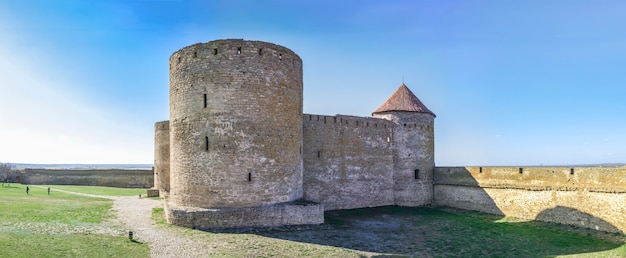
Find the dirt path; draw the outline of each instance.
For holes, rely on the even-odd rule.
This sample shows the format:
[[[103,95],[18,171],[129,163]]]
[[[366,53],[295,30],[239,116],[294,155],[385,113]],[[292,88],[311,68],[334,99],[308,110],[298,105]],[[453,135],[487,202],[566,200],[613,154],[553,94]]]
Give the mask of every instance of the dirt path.
[[[104,196],[80,193],[56,189],[54,191],[93,197],[111,199],[114,201],[113,209],[117,217],[115,222],[120,224],[124,228],[133,232],[133,238],[149,245],[151,257],[205,257],[209,255],[210,248],[207,243],[159,226],[151,219],[152,209],[163,206],[163,200],[158,200],[147,198],[140,199],[136,196],[119,197],[115,196]]]
[[[141,241],[149,244],[150,247],[151,257],[198,257],[207,256],[209,249],[206,243],[197,240],[184,235],[156,226],[151,217],[153,207],[154,208],[163,206],[163,200],[141,199],[134,197],[118,197],[114,198],[114,204],[113,208],[116,212],[118,219],[125,224],[128,229],[133,232],[134,236]]]

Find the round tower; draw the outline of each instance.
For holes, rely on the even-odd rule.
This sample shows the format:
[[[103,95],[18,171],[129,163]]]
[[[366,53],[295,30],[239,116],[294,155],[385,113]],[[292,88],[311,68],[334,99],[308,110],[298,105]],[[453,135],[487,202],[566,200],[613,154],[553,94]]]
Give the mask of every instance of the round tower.
[[[302,94],[303,90],[302,73],[302,62],[298,55],[284,47],[266,42],[229,39],[195,44],[176,51],[170,58],[170,190],[169,204],[174,207],[191,207],[209,209],[258,207],[293,201],[302,198]],[[232,226],[246,226],[235,221]]]
[[[380,107],[373,112],[372,116],[392,121],[394,124],[392,128],[392,148],[394,164],[394,200],[396,205],[405,206],[420,206],[432,203],[433,191],[432,184],[435,165],[434,160],[434,122],[435,114],[426,107],[410,90],[406,85],[402,84]]]
[[[154,141],[155,145],[154,152],[154,188],[159,190],[161,196],[165,196],[170,190],[170,142],[169,121],[163,121],[155,123],[155,137]]]

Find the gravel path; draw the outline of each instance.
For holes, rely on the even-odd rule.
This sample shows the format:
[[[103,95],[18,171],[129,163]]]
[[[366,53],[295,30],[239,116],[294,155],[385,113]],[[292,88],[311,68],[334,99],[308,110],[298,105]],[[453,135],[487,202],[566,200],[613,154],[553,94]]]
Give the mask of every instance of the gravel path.
[[[151,218],[152,210],[154,208],[163,206],[163,201],[145,198],[141,199],[134,197],[113,197],[114,203],[113,209],[116,213],[118,219],[125,224],[129,231],[133,231],[134,238],[146,243],[150,246],[151,257],[198,257],[207,256],[210,249],[205,242],[201,242],[196,239],[168,230],[165,228],[157,226]]]
[[[116,219],[112,222],[126,229],[126,235],[129,231],[133,231],[133,239],[149,245],[151,257],[207,257],[211,249],[207,243],[190,237],[175,231],[156,225],[151,217],[152,209],[163,206],[163,200],[158,200],[147,198],[140,199],[136,196],[116,197],[118,196],[104,196],[80,193],[55,189],[55,191],[92,197],[111,199],[114,201],[113,209],[116,215]]]

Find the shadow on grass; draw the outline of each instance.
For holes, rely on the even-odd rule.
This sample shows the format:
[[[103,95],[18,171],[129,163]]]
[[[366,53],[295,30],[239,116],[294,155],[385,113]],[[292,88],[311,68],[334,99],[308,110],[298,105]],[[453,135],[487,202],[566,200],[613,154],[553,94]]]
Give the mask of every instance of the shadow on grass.
[[[144,244],[144,243],[135,239],[130,239],[132,240],[128,240],[131,242],[137,244]]]
[[[594,216],[590,214],[568,207],[560,206],[556,206],[556,207],[549,209],[543,211],[539,213],[535,219],[541,221],[555,222],[558,223],[554,218],[568,218],[570,224],[586,228],[590,228],[598,230],[603,230],[611,232],[622,232],[610,223],[600,218]]]
[[[613,255],[626,255],[626,248],[616,235],[596,231],[549,223],[532,221],[516,221],[500,216],[460,210],[429,208],[411,208],[392,206],[350,210],[328,211],[325,215],[326,223],[318,226],[293,226],[273,228],[228,230],[218,232],[251,233],[268,237],[376,253],[392,255],[472,257],[494,256],[499,257],[509,257],[548,256],[597,252],[618,248]],[[611,241],[602,236],[612,236]]]

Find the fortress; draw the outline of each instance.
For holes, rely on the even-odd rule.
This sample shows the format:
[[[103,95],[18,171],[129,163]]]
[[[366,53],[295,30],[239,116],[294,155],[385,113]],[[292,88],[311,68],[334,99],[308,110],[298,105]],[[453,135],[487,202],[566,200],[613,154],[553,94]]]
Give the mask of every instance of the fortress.
[[[578,168],[484,168],[434,168],[434,114],[403,84],[369,117],[303,114],[303,97],[302,61],[297,54],[284,47],[265,42],[228,39],[196,44],[177,50],[170,58],[170,119],[155,124],[155,165],[154,186],[166,199],[165,213],[168,223],[195,228],[211,228],[313,224],[323,223],[325,210],[348,209],[391,205],[408,206],[441,205],[525,218],[561,222],[610,231],[624,232],[626,228],[626,168],[608,168],[603,172],[612,173],[615,178],[595,180],[602,175],[592,171],[581,176]],[[597,198],[613,200],[608,207],[597,206]],[[568,209],[555,210],[566,205]]]

